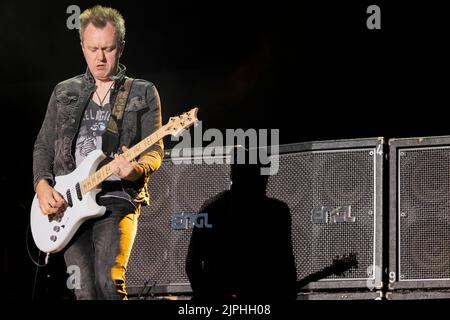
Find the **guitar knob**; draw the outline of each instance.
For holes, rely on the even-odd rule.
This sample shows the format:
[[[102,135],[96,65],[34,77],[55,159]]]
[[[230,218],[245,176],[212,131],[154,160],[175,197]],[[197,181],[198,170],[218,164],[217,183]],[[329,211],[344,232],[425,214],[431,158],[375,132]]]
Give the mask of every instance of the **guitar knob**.
[[[60,227],[58,226],[54,226],[53,230],[56,232],[59,232],[60,231]]]
[[[51,241],[55,242],[57,239],[58,238],[54,235],[53,234],[50,238]]]

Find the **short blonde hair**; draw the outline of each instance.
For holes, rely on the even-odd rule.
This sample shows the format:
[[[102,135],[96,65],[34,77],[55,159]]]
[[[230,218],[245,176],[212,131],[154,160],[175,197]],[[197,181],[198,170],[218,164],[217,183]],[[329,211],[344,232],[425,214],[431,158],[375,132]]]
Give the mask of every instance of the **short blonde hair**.
[[[109,7],[105,7],[98,5],[93,7],[85,10],[80,16],[80,27],[79,32],[81,41],[83,41],[83,34],[87,26],[91,23],[97,28],[101,28],[105,27],[108,22],[112,23],[116,30],[117,34],[117,39],[119,44],[123,42],[125,38],[125,22],[121,13],[117,10]]]

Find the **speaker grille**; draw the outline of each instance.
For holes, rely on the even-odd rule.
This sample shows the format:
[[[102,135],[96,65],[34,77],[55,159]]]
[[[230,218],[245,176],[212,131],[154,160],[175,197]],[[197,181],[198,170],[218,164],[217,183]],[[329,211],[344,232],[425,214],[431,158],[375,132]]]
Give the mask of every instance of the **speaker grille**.
[[[151,286],[184,285],[190,285],[185,270],[185,261],[190,240],[192,229],[185,229],[175,230],[172,226],[172,219],[175,213],[198,213],[205,201],[230,187],[230,166],[225,163],[225,158],[215,158],[224,164],[175,164],[169,160],[164,160],[160,169],[151,176],[149,191],[151,199],[151,206],[143,207],[139,221],[138,233],[136,237],[126,274],[128,288],[141,287],[146,283]]]
[[[283,201],[289,205],[292,218],[292,238],[297,270],[297,278],[301,279],[332,265],[334,258],[352,253],[356,253],[359,267],[351,270],[346,274],[341,276],[331,275],[327,279],[335,279],[350,280],[371,278],[374,261],[374,251],[375,195],[374,184],[375,178],[374,155],[374,149],[365,149],[361,150],[347,150],[304,152],[279,155],[279,173],[269,178],[268,195]],[[351,206],[351,215],[355,218],[355,222],[322,223],[313,222],[312,215],[313,210],[323,206],[334,208]]]
[[[417,280],[450,279],[450,260],[449,256],[450,250],[450,147],[437,147],[433,148],[404,149],[398,152],[399,166],[398,182],[399,188],[399,258],[399,264],[400,280]]]

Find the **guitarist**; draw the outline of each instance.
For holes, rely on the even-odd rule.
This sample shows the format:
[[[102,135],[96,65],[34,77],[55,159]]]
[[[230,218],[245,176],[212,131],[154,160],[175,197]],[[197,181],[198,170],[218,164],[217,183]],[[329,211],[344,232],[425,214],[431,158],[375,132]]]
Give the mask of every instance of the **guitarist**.
[[[85,221],[65,250],[64,257],[67,266],[79,266],[81,279],[75,284],[76,299],[127,299],[125,284],[125,271],[134,240],[141,206],[149,204],[148,185],[150,174],[160,167],[163,155],[163,140],[156,143],[137,161],[129,162],[120,154],[161,127],[161,110],[158,92],[152,83],[142,80],[133,80],[125,76],[126,69],[119,61],[124,49],[125,24],[122,15],[115,9],[99,6],[84,11],[80,16],[80,35],[82,52],[87,63],[86,73],[64,81],[57,84],[51,95],[44,121],[35,143],[33,157],[34,186],[42,213],[46,215],[57,215],[63,213],[67,205],[66,201],[53,187],[55,183],[54,177],[68,174],[74,170],[92,150],[102,149],[113,163],[114,174],[102,184],[96,201],[108,209],[102,217]]]

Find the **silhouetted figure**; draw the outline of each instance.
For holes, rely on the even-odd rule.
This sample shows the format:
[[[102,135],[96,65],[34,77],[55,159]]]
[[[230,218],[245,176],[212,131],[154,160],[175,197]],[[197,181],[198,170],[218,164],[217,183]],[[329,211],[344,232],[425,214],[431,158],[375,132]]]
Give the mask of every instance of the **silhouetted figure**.
[[[296,271],[291,239],[291,218],[288,206],[283,202],[266,196],[267,176],[260,175],[260,165],[232,165],[231,179],[233,183],[230,191],[225,191],[210,199],[203,206],[200,212],[208,214],[208,221],[212,228],[194,228],[188,252],[186,269],[194,294],[193,300],[221,301],[233,299],[246,300],[283,300],[296,298]]]

